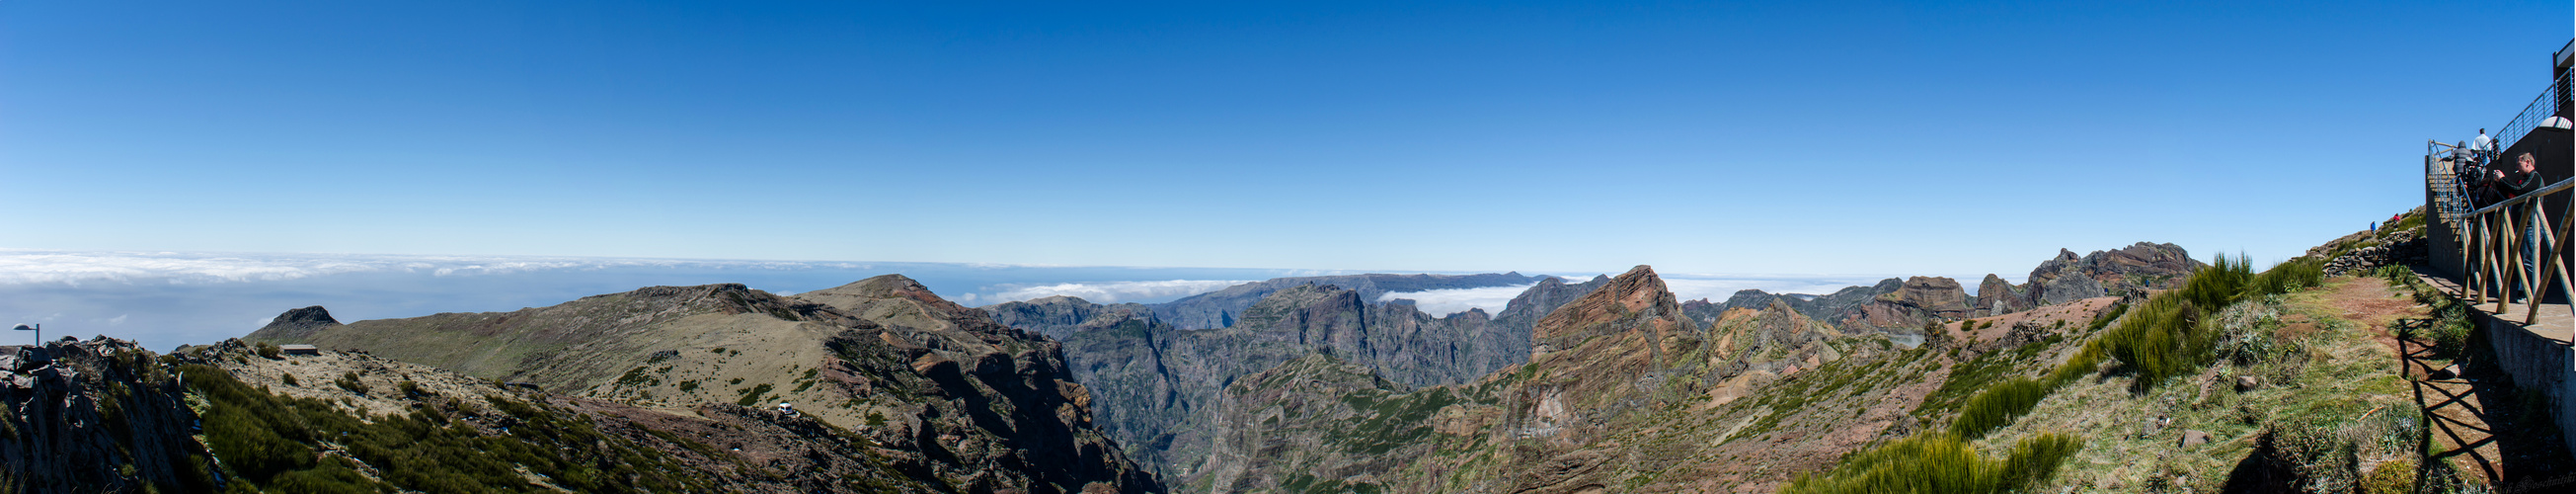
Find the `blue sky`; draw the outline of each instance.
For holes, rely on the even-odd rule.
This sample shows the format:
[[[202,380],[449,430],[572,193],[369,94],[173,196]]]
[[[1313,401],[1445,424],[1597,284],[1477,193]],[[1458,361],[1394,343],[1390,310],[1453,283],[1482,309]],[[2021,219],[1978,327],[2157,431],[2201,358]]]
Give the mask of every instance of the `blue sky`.
[[[2420,202],[2420,143],[2503,125],[2545,86],[2548,55],[2572,34],[2565,2],[1504,3],[1246,2],[1112,3],[59,2],[0,3],[0,247],[65,251],[267,252],[985,263],[1400,271],[1618,272],[1638,263],[1677,273],[2022,273],[2062,247],[2087,252],[2147,240],[2276,261]]]

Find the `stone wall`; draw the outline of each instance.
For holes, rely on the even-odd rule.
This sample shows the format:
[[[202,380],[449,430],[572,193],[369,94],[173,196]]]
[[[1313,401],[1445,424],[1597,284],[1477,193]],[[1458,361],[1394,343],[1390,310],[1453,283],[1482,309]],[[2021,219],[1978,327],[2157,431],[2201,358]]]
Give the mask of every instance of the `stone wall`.
[[[2569,343],[2545,337],[2524,329],[2519,325],[2480,310],[2471,310],[2473,316],[2485,330],[2495,354],[2496,365],[2511,375],[2517,388],[2539,390],[2550,398],[2562,438],[2572,450],[2576,450],[2576,398],[2576,374],[2576,350]]]

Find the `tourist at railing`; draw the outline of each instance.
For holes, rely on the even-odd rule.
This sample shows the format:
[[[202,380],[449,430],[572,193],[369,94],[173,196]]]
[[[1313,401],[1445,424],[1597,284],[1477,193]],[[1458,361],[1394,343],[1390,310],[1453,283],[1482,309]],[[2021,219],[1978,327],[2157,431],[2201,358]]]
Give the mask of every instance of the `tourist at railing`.
[[[2545,185],[2542,176],[2537,172],[2536,159],[2532,153],[2527,152],[2517,155],[2517,170],[2510,171],[2500,169],[2490,171],[2489,182],[2498,192],[2502,200],[2518,197],[2538,190]]]
[[[2516,170],[2492,170],[2487,181],[2489,189],[2499,202],[2516,198],[2536,192],[2544,186],[2544,177],[2538,172],[2535,156],[2529,151],[2516,155]],[[2523,280],[2533,280],[2538,274],[2538,234],[2537,223],[2525,220],[2525,210],[2538,206],[2538,202],[2528,202],[2508,208],[2502,213],[2522,224],[2520,243],[2522,247],[2519,257]],[[2526,295],[2518,287],[2507,286],[2502,293]]]

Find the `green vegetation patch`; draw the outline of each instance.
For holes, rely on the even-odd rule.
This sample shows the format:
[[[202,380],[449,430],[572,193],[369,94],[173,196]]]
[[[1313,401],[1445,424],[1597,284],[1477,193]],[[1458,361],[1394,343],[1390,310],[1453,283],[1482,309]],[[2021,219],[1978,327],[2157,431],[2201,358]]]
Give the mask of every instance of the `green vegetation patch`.
[[[1351,430],[1350,440],[1343,445],[1353,453],[1372,454],[1384,454],[1398,448],[1424,442],[1432,432],[1429,419],[1437,410],[1462,401],[1446,388],[1434,388],[1420,392],[1352,402],[1348,395],[1344,401],[1364,416]]]
[[[1929,434],[1909,437],[1846,457],[1840,467],[1824,475],[1802,475],[1781,492],[1799,494],[1882,493],[2008,493],[2049,480],[2064,460],[2082,448],[2083,440],[2069,435],[2045,434],[2019,442],[2001,459],[1990,459],[1979,453],[1971,442],[1949,434]]]
[[[638,447],[622,438],[598,433],[588,421],[558,415],[536,406],[496,397],[486,398],[517,419],[506,436],[488,436],[463,423],[453,421],[436,407],[423,407],[405,415],[386,415],[362,421],[327,401],[277,396],[245,384],[218,368],[193,364],[182,367],[186,385],[207,403],[203,417],[206,444],[222,462],[227,492],[373,493],[400,490],[432,493],[545,492],[519,474],[518,467],[549,478],[556,485],[577,491],[626,493],[704,491],[712,487],[701,481],[672,477],[682,468],[659,452]],[[359,475],[351,458],[382,472],[382,482]],[[325,441],[338,444],[337,453],[325,455]],[[213,472],[198,472],[197,479],[214,478]]]
[[[743,390],[737,393],[741,396],[737,401],[737,404],[743,406],[753,406],[763,401],[764,396],[772,390],[773,386],[767,383],[762,383],[754,387]]]

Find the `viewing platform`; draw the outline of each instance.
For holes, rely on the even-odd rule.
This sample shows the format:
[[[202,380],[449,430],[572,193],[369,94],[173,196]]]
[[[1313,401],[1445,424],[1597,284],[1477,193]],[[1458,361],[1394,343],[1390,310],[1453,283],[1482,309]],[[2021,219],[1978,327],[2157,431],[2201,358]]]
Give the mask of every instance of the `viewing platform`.
[[[2497,134],[2494,147],[2429,142],[2425,159],[2427,269],[2418,270],[2426,279],[2469,308],[2468,317],[2480,328],[2492,353],[2493,364],[2511,379],[2513,386],[2546,395],[2565,444],[2576,450],[2576,312],[2569,303],[2571,289],[2576,289],[2576,251],[2567,240],[2576,235],[2576,217],[2570,217],[2569,203],[2576,190],[2576,138],[2570,138],[2576,112],[2576,39],[2552,54],[2551,84]],[[2536,190],[2493,187],[2489,179],[2499,172],[2518,177],[2523,156],[2532,157],[2542,185]]]

